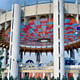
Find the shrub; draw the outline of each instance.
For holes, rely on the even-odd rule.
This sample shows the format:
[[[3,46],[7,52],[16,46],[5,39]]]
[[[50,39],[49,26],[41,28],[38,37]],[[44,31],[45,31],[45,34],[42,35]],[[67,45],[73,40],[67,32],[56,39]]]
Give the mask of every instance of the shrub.
[[[55,80],[53,76],[52,78],[49,79],[51,80]]]
[[[41,80],[40,76],[39,78],[38,76],[36,80]]]
[[[67,80],[66,75],[65,77],[64,75],[62,80]]]
[[[10,80],[14,80],[12,76],[8,79]]]
[[[23,80],[23,78],[19,79],[22,80]]]
[[[29,80],[28,76],[26,75],[24,78],[24,80]]]
[[[8,80],[6,76],[5,76],[4,80]]]
[[[30,77],[30,80],[35,80],[35,77]]]
[[[49,79],[45,76],[43,80],[47,80]]]
[[[74,80],[73,76],[71,76],[70,75],[69,80]]]

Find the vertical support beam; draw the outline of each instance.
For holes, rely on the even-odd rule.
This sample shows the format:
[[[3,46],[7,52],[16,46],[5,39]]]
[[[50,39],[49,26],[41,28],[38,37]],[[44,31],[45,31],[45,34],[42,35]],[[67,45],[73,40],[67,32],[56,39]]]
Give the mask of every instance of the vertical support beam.
[[[6,48],[2,49],[4,50],[3,55],[4,57],[2,61],[2,68],[6,68],[6,57],[7,55]]]
[[[61,80],[62,80],[62,78],[64,75],[64,1],[62,0],[56,0],[52,1],[54,2],[53,6],[54,6],[53,10],[54,8],[53,12],[54,10],[54,16],[53,14],[54,20],[53,19],[54,22],[54,31],[53,29],[54,33],[54,78],[55,78],[59,77],[60,79]]]
[[[21,22],[20,24],[21,20],[21,8],[19,4],[14,4],[13,7],[12,17],[12,21],[11,26],[12,24],[11,28],[10,41],[10,49],[9,56],[10,54],[9,58],[10,56],[9,65],[9,73],[10,71],[9,76],[13,76],[14,80],[16,78],[18,78],[18,62],[17,64],[19,52],[20,51],[19,47],[20,43],[19,45],[20,39],[20,26]],[[9,77],[8,76],[8,78],[9,78]]]
[[[59,49],[58,44],[58,0],[53,0],[54,3],[53,4],[54,9],[53,7],[54,11],[53,9],[54,13],[53,15],[54,19],[53,22],[54,20],[54,31],[53,29],[54,33],[54,43],[53,41],[54,45],[53,43],[54,47],[54,78],[60,77],[59,76],[59,54],[58,50],[59,52],[58,47]]]
[[[45,73],[43,71],[43,80],[45,77]]]
[[[33,77],[35,77],[35,73],[33,71]]]
[[[51,79],[53,77],[53,73],[51,73]]]
[[[78,74],[79,73],[73,73],[74,80],[77,80]]]
[[[79,22],[79,11],[78,0],[76,0],[75,3],[77,7],[77,11],[76,20],[78,24]]]
[[[22,63],[24,63],[24,58],[25,52],[23,50],[22,54],[23,58],[22,56]]]

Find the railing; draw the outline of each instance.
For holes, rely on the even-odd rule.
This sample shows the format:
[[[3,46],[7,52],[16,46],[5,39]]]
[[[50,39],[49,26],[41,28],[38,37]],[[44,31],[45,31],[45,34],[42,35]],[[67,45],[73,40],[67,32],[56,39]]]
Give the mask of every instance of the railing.
[[[55,67],[53,66],[47,66],[45,67],[30,67],[32,68],[25,67],[21,67],[22,70],[51,70]],[[65,69],[68,70],[80,70],[80,65],[68,65],[70,66],[65,66]]]

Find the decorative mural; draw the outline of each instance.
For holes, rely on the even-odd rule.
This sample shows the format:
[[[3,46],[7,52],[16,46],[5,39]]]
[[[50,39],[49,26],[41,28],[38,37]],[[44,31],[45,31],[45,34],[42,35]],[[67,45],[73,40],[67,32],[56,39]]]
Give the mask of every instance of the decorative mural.
[[[24,45],[28,45],[31,46],[29,45],[36,46],[50,46],[48,45],[52,46],[53,40],[53,33],[54,35],[53,30],[53,26],[54,22],[53,24],[53,19],[50,20],[50,22],[48,18],[43,18],[38,21],[34,19],[35,20],[31,20],[27,21],[25,25],[24,24],[24,23],[21,24],[20,31],[20,43]],[[64,43],[67,44],[72,43],[72,42],[80,39],[80,24],[77,24],[76,20],[73,18],[65,18],[64,25]],[[9,42],[10,36],[10,29],[11,28],[7,29],[3,36],[4,36],[4,39]],[[42,43],[38,41],[41,39],[50,39],[50,42],[46,43]]]

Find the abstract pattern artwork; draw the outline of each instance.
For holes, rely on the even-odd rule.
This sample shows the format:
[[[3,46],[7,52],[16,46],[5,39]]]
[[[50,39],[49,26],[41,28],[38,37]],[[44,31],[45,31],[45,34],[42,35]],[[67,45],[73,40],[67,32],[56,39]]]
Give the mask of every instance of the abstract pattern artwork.
[[[53,26],[54,28],[53,23],[54,25],[53,17],[50,21],[49,18],[43,18],[39,20],[38,21],[34,19],[35,20],[30,20],[25,23],[26,24],[23,23],[21,24],[20,29],[20,43],[24,45],[31,45],[35,46],[36,45],[38,46],[43,45],[41,46],[48,45],[52,45],[53,41],[53,35],[54,37],[53,29],[54,31]],[[69,44],[69,43],[80,39],[80,24],[77,24],[76,20],[73,18],[65,18],[64,23],[64,43]],[[9,42],[10,38],[10,29],[11,28],[7,29],[3,36],[4,36],[4,39]],[[39,39],[50,39],[50,42],[46,44],[44,43],[40,44],[42,43],[38,42]]]

